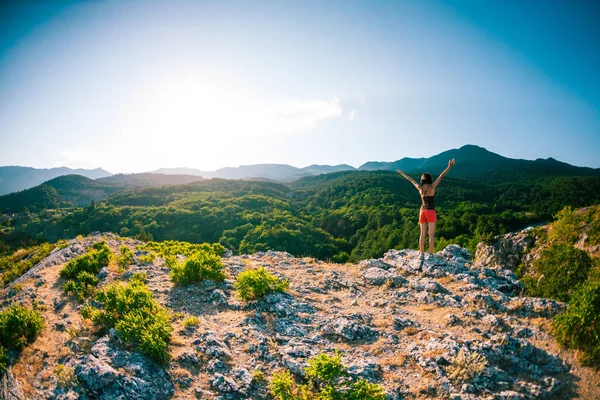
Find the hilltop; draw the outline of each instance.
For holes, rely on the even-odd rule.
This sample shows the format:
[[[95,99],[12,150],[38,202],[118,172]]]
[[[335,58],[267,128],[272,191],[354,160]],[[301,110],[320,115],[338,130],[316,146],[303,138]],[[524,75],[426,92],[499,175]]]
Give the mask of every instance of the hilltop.
[[[74,174],[84,176],[91,179],[101,178],[112,175],[111,173],[100,168],[91,170],[87,169],[73,169],[64,167],[45,169],[38,169],[29,167],[13,166],[0,166],[0,195],[16,192],[36,186],[44,182],[60,176]]]
[[[550,333],[551,318],[567,306],[559,301],[523,296],[524,287],[512,270],[533,253],[532,229],[498,238],[491,244],[480,244],[475,258],[461,246],[451,245],[423,261],[415,250],[389,250],[382,258],[364,260],[357,264],[338,264],[272,251],[238,255],[222,254],[226,280],[177,285],[169,279],[169,259],[150,256],[150,249],[140,241],[107,233],[68,240],[3,290],[0,300],[3,308],[12,302],[37,303],[47,325],[38,338],[13,360],[11,369],[2,379],[3,387],[13,387],[14,399],[121,398],[204,398],[225,399],[270,398],[268,385],[274,372],[288,369],[295,378],[302,381],[308,361],[320,353],[332,355],[338,349],[352,381],[363,379],[384,386],[387,399],[514,399],[519,398],[586,399],[600,396],[598,372],[581,365],[572,352],[559,346]],[[168,349],[171,361],[161,366],[125,344],[115,330],[102,331],[81,316],[78,302],[63,292],[59,270],[103,240],[115,254],[122,253],[123,246],[132,250],[133,257],[123,270],[111,264],[99,273],[99,290],[113,282],[129,282],[138,271],[146,273],[146,284],[155,299],[172,313],[173,331]],[[258,300],[240,301],[233,284],[240,273],[260,267],[290,282],[288,293],[272,293]]]

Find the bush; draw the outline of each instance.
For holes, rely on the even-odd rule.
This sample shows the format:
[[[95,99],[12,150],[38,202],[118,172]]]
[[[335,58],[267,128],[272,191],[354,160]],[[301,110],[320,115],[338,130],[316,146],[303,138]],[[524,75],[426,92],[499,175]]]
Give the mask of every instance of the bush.
[[[87,298],[93,295],[95,291],[95,287],[99,284],[99,280],[97,276],[85,271],[83,271],[78,274],[76,279],[67,281],[64,286],[65,293],[76,296],[76,297],[79,302],[83,302]]]
[[[56,377],[57,381],[58,387],[64,388],[68,388],[73,387],[77,384],[77,379],[75,375],[74,370],[70,367],[68,367],[63,364],[58,364],[55,368],[54,373]]]
[[[40,333],[44,327],[44,321],[39,311],[16,303],[0,312],[0,345],[9,350],[13,349],[18,350],[22,350],[28,343],[32,343]]]
[[[86,253],[69,262],[66,266],[62,268],[59,274],[62,278],[69,279],[76,279],[80,272],[87,272],[95,275],[99,273],[102,268],[108,265],[112,254],[109,248],[104,241],[93,244],[93,248]]]
[[[286,292],[289,287],[289,280],[282,280],[273,275],[262,267],[257,269],[244,271],[238,274],[234,283],[239,298],[245,301],[258,299],[271,292]]]
[[[600,282],[594,282],[588,281],[577,289],[572,295],[570,303],[566,311],[555,318],[553,325],[554,334],[558,342],[566,347],[579,349],[583,351],[582,359],[582,363],[600,365]]]
[[[46,243],[26,249],[20,249],[16,251],[11,255],[1,256],[0,259],[0,287],[4,287],[4,286],[22,275],[50,254],[56,247],[56,245]]]
[[[103,267],[107,267],[112,257],[112,252],[105,242],[101,241],[94,244],[91,250],[84,254],[69,262],[59,273],[61,277],[67,279],[67,281],[64,286],[65,293],[76,296],[78,301],[82,302],[89,296],[93,295],[95,288],[99,282],[97,275]]]
[[[529,294],[533,296],[551,298],[563,301],[568,302],[572,292],[587,279],[590,270],[592,265],[592,261],[586,252],[575,248],[571,245],[561,244],[553,244],[544,250],[538,259],[534,261],[532,267],[533,277],[523,280]]]
[[[171,280],[176,283],[181,284],[186,284],[194,282],[200,282],[206,279],[209,279],[215,281],[221,281],[225,279],[225,275],[223,272],[223,265],[220,260],[220,257],[214,254],[202,251],[198,251],[181,263],[177,263],[171,267]]]
[[[134,263],[134,255],[131,249],[130,250],[127,246],[121,245],[120,250],[120,255],[117,259],[117,264],[121,269],[125,269],[128,266]]]
[[[339,378],[346,375],[346,367],[342,364],[341,355],[336,351],[333,357],[323,353],[318,355],[308,361],[309,366],[305,370],[307,379],[319,386],[334,385]]]
[[[186,318],[185,318],[183,322],[184,326],[188,327],[197,326],[200,322],[200,320],[195,316],[190,316]]]
[[[336,351],[332,357],[326,354],[320,354],[309,360],[309,366],[305,369],[308,385],[296,385],[289,371],[285,370],[274,374],[269,387],[273,395],[280,400],[305,400],[309,399],[332,400],[344,399],[353,400],[385,400],[385,393],[382,385],[372,384],[361,378],[361,379],[353,383],[347,380],[341,379],[348,375],[347,368],[343,365],[340,354]]]
[[[455,382],[469,382],[474,377],[480,374],[484,370],[487,365],[487,361],[484,356],[476,352],[469,353],[461,349],[451,360],[446,370],[450,379]]]
[[[153,294],[144,284],[146,273],[138,273],[133,276],[128,284],[110,284],[96,295],[96,301],[101,304],[102,310],[89,305],[81,309],[81,313],[84,318],[89,318],[95,323],[107,329],[114,327],[121,340],[137,349],[150,358],[160,363],[164,363],[169,359],[168,344],[172,330],[170,323],[170,317],[166,309],[158,304],[153,298]]]
[[[150,242],[140,247],[140,249],[153,251],[163,257],[181,255],[188,257],[190,257],[198,252],[202,252],[211,253],[221,257],[224,253],[225,249],[221,244],[217,243],[211,244],[207,243],[197,244],[172,240],[168,240],[161,242]]]
[[[2,346],[0,344],[0,374],[1,376],[3,372],[7,370],[8,366],[8,357],[6,353],[6,349]]]

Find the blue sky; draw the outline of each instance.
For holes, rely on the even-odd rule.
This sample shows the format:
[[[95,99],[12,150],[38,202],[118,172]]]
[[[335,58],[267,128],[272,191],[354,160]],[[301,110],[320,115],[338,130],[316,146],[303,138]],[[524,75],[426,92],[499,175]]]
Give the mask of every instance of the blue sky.
[[[551,157],[577,165],[600,167],[600,2],[591,0],[553,1],[349,1],[106,1],[11,0],[0,2],[0,165],[102,167],[112,172],[137,172],[181,166],[211,170],[226,166],[262,163],[285,163],[301,167],[312,164],[347,164],[358,166],[365,162],[427,156],[467,144],[476,144],[509,157],[530,159]]]

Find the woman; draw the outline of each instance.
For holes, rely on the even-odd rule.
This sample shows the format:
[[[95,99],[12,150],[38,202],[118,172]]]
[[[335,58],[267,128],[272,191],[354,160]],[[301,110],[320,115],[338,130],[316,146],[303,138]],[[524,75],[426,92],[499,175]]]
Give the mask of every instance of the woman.
[[[421,255],[424,255],[425,240],[426,230],[428,230],[429,238],[429,250],[430,254],[433,254],[434,248],[434,241],[435,225],[437,220],[436,215],[434,201],[435,188],[438,186],[442,179],[449,171],[455,163],[454,158],[448,162],[448,166],[433,183],[430,173],[424,173],[421,177],[421,181],[419,185],[409,176],[400,170],[396,170],[399,173],[413,184],[417,189],[421,195],[422,203],[419,219],[420,227],[420,238],[419,242]]]

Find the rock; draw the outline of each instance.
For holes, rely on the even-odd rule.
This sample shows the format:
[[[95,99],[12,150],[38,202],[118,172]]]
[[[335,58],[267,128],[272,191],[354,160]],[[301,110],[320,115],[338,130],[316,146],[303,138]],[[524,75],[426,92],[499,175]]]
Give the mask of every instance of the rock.
[[[340,317],[333,321],[329,328],[329,332],[334,335],[347,340],[372,340],[377,336],[377,332],[368,326],[357,321],[353,321],[344,317]]]
[[[420,328],[421,326],[418,322],[410,320],[410,319],[402,317],[398,317],[394,318],[394,326],[396,330],[402,330],[408,327]]]
[[[212,377],[210,381],[210,385],[215,389],[221,393],[229,393],[238,392],[239,388],[238,384],[234,380],[234,379],[223,375],[219,373],[215,373]]]
[[[235,380],[238,384],[238,392],[243,395],[246,395],[248,390],[252,383],[253,377],[246,368],[240,366],[231,371],[233,376],[234,376]]]
[[[377,360],[373,359],[359,359],[348,363],[348,374],[355,379],[363,378],[369,381],[373,382],[378,380],[381,368]]]
[[[462,320],[459,318],[454,314],[449,314],[446,318],[446,326],[457,326],[462,325]]]
[[[15,378],[12,372],[12,369],[9,369],[0,375],[0,399],[5,400],[25,400],[26,398],[24,394],[23,389],[21,385]]]
[[[366,282],[372,285],[380,286],[384,284],[388,281],[392,279],[392,274],[385,270],[377,267],[371,267],[362,272],[362,275]]]
[[[499,269],[509,269],[514,271],[518,267],[522,260],[524,252],[528,249],[535,243],[535,239],[532,228],[528,228],[522,231],[508,234],[494,238],[493,244],[478,243],[474,264],[478,267],[484,266],[488,268]]]
[[[199,339],[197,339],[192,343],[198,346],[197,349],[201,352],[210,356],[220,358],[222,357],[227,358],[231,358],[231,353],[228,345],[218,337],[216,333],[212,331],[208,331],[202,334],[201,334]]]
[[[223,291],[219,289],[215,289],[211,294],[209,297],[209,299],[213,305],[220,305],[227,306],[228,304],[228,298]]]
[[[421,291],[425,291],[431,293],[438,293],[445,294],[450,292],[447,290],[437,282],[431,279],[425,278],[420,279],[413,279],[409,281],[409,287],[415,290]]]
[[[114,382],[118,377],[118,372],[107,364],[92,355],[88,355],[84,361],[76,366],[75,373],[79,379],[87,389],[97,394],[102,389]]]
[[[103,267],[98,274],[98,278],[101,280],[105,279],[108,275],[109,269],[108,271],[108,267]]]
[[[388,270],[393,267],[380,259],[369,259],[367,260],[363,260],[359,262],[359,267],[362,269],[377,268],[385,270]]]
[[[94,344],[89,355],[75,366],[75,373],[85,387],[103,399],[168,399],[174,394],[174,387],[167,373],[155,363],[143,356],[138,352],[130,352],[123,349],[106,335]]]
[[[287,336],[295,336],[302,337],[306,336],[305,330],[300,326],[289,319],[285,318],[281,318],[276,321],[275,326],[275,331]]]

